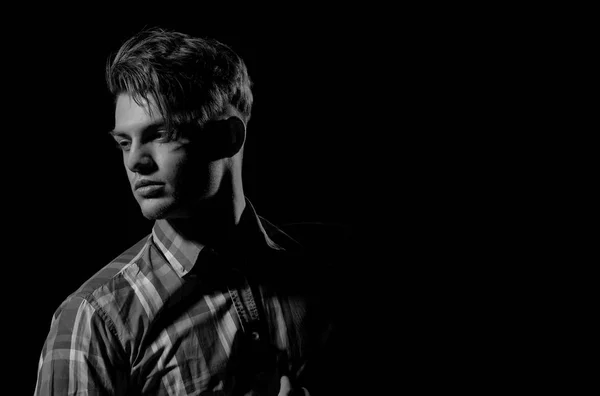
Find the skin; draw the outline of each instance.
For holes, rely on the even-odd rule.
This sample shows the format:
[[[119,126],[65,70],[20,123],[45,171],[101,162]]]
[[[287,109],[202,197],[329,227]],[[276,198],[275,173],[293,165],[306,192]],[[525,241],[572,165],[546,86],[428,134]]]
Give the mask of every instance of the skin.
[[[221,245],[229,243],[237,238],[235,227],[238,223],[245,204],[241,175],[241,157],[239,143],[234,149],[214,148],[229,153],[228,156],[208,159],[204,153],[207,147],[202,147],[203,142],[200,128],[189,135],[170,142],[166,135],[162,118],[156,107],[152,98],[139,104],[128,93],[121,93],[117,98],[115,109],[115,127],[111,134],[123,152],[123,161],[133,195],[140,207],[142,214],[149,219],[166,219],[179,231],[188,237],[204,244]],[[153,189],[150,193],[135,189],[136,183],[141,180],[150,180],[161,184]],[[236,130],[238,142],[245,137],[245,124],[242,131]],[[232,137],[229,141],[237,140]]]
[[[117,97],[115,112],[115,127],[111,134],[123,152],[123,161],[133,194],[144,216],[149,219],[166,219],[185,237],[206,245],[222,247],[235,242],[239,236],[236,228],[245,206],[241,175],[241,141],[245,140],[245,124],[241,132],[239,127],[230,129],[231,137],[222,141],[231,143],[231,147],[214,147],[215,151],[228,154],[208,159],[204,153],[207,149],[202,147],[201,130],[197,130],[195,136],[183,136],[174,141],[167,139],[162,118],[157,110],[153,100],[139,104],[126,92]],[[309,395],[304,388],[295,391],[288,377],[282,376],[278,396],[297,394]],[[148,193],[136,188],[136,183],[143,179],[161,183]]]
[[[294,395],[303,396],[310,396],[309,392],[305,388],[301,388],[293,387],[288,377],[283,375],[280,380],[280,389],[277,396],[296,396]]]

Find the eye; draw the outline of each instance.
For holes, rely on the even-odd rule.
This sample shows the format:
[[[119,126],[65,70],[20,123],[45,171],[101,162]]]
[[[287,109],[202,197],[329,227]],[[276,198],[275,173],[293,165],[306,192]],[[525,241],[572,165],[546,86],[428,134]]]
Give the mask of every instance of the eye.
[[[160,129],[155,132],[154,136],[154,140],[160,142],[160,143],[164,143],[168,142],[172,140],[172,136],[171,135],[167,130],[163,129]]]
[[[116,147],[123,151],[129,151],[130,147],[131,147],[131,143],[129,140],[123,139],[116,139]]]

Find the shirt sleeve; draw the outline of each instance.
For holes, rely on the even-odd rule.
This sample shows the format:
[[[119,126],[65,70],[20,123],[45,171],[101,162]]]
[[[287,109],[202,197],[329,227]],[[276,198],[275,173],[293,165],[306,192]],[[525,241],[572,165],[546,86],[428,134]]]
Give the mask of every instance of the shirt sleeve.
[[[122,349],[112,321],[85,299],[80,297],[73,297],[62,305],[53,317],[49,333],[43,347],[39,362],[35,396],[90,395],[121,395],[127,393],[127,370],[124,370]]]

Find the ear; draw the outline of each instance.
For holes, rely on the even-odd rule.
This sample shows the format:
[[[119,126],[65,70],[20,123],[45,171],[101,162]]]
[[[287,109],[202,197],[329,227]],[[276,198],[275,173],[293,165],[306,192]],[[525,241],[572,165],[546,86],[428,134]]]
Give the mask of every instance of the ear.
[[[235,116],[228,117],[230,118],[209,122],[205,127],[205,139],[202,147],[205,157],[211,160],[215,160],[225,158],[230,158],[236,155],[242,148],[245,141],[246,133],[246,127],[243,121],[239,118]]]
[[[226,150],[226,157],[232,157],[238,153],[242,148],[244,144],[246,135],[246,127],[243,121],[239,117],[233,116],[223,120],[225,125],[223,129],[227,136],[228,137],[227,142],[229,147]]]

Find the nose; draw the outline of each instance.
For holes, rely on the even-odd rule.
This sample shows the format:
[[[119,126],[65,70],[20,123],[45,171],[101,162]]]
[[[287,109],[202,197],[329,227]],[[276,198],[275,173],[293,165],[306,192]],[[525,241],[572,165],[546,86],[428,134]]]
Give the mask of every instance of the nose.
[[[134,143],[132,146],[125,159],[125,164],[130,171],[136,173],[143,174],[147,174],[152,172],[155,165],[152,154],[151,149],[146,145],[142,145]]]

